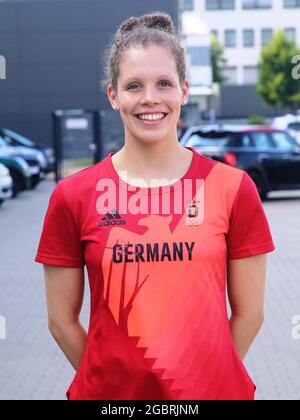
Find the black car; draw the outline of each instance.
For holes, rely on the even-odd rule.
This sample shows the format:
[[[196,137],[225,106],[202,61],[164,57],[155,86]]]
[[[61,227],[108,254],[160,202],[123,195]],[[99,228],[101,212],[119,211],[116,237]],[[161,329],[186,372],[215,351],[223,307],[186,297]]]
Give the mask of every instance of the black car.
[[[203,155],[222,162],[245,170],[251,177],[255,183],[262,199],[266,198],[268,192],[278,190],[287,190],[300,189],[300,147],[294,138],[290,136],[287,132],[266,126],[222,126],[213,125],[205,127],[201,126],[189,128],[180,139],[180,143],[184,146],[190,146]]]
[[[39,158],[39,162],[42,170],[46,174],[54,171],[55,160],[54,155],[54,151],[50,148],[46,148],[34,143],[34,142],[20,134],[6,128],[0,128],[0,135],[9,146],[26,148],[30,149],[39,155],[40,154]]]

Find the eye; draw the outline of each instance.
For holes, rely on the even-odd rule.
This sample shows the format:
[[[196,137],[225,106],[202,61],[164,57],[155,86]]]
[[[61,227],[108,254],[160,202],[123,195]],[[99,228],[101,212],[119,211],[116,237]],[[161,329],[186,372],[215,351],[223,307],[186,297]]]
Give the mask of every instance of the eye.
[[[134,83],[128,86],[128,90],[132,90],[132,88],[135,88],[136,86],[136,88],[140,86],[138,85],[140,84]]]
[[[173,85],[170,83],[171,82],[165,81],[164,80],[160,82],[160,84],[164,84],[171,87]]]

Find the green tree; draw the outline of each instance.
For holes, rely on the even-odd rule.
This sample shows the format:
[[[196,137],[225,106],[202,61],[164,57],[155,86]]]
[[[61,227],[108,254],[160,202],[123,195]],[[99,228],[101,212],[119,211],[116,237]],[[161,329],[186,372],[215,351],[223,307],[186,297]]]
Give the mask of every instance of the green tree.
[[[219,43],[217,37],[213,34],[211,34],[211,63],[213,74],[213,83],[217,83],[221,84],[225,82],[226,78],[222,75],[222,69],[225,64],[227,61],[224,57],[224,49]]]
[[[291,109],[298,109],[300,102],[300,78],[295,77],[293,57],[300,55],[300,50],[296,47],[295,43],[287,38],[283,31],[277,31],[271,41],[261,52],[261,56],[259,64],[259,82],[257,86],[257,91],[261,96],[264,102],[268,105]]]

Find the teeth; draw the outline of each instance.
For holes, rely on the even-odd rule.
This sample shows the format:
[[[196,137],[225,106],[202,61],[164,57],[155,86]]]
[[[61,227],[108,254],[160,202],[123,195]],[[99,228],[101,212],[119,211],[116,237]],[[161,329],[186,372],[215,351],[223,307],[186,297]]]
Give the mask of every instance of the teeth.
[[[151,120],[149,121],[159,120],[163,118],[164,116],[164,114],[160,113],[158,114],[144,114],[138,115],[138,118],[144,120]]]

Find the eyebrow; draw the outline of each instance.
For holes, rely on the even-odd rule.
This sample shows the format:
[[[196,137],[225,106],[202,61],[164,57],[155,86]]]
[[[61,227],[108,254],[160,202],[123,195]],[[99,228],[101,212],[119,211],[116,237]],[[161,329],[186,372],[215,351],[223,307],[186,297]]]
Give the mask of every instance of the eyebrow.
[[[129,83],[130,81],[137,80],[142,81],[140,80],[143,80],[138,77],[131,77],[127,79],[123,82],[125,83]],[[173,80],[173,77],[170,75],[162,75],[157,77],[158,79],[162,79],[165,78]]]

